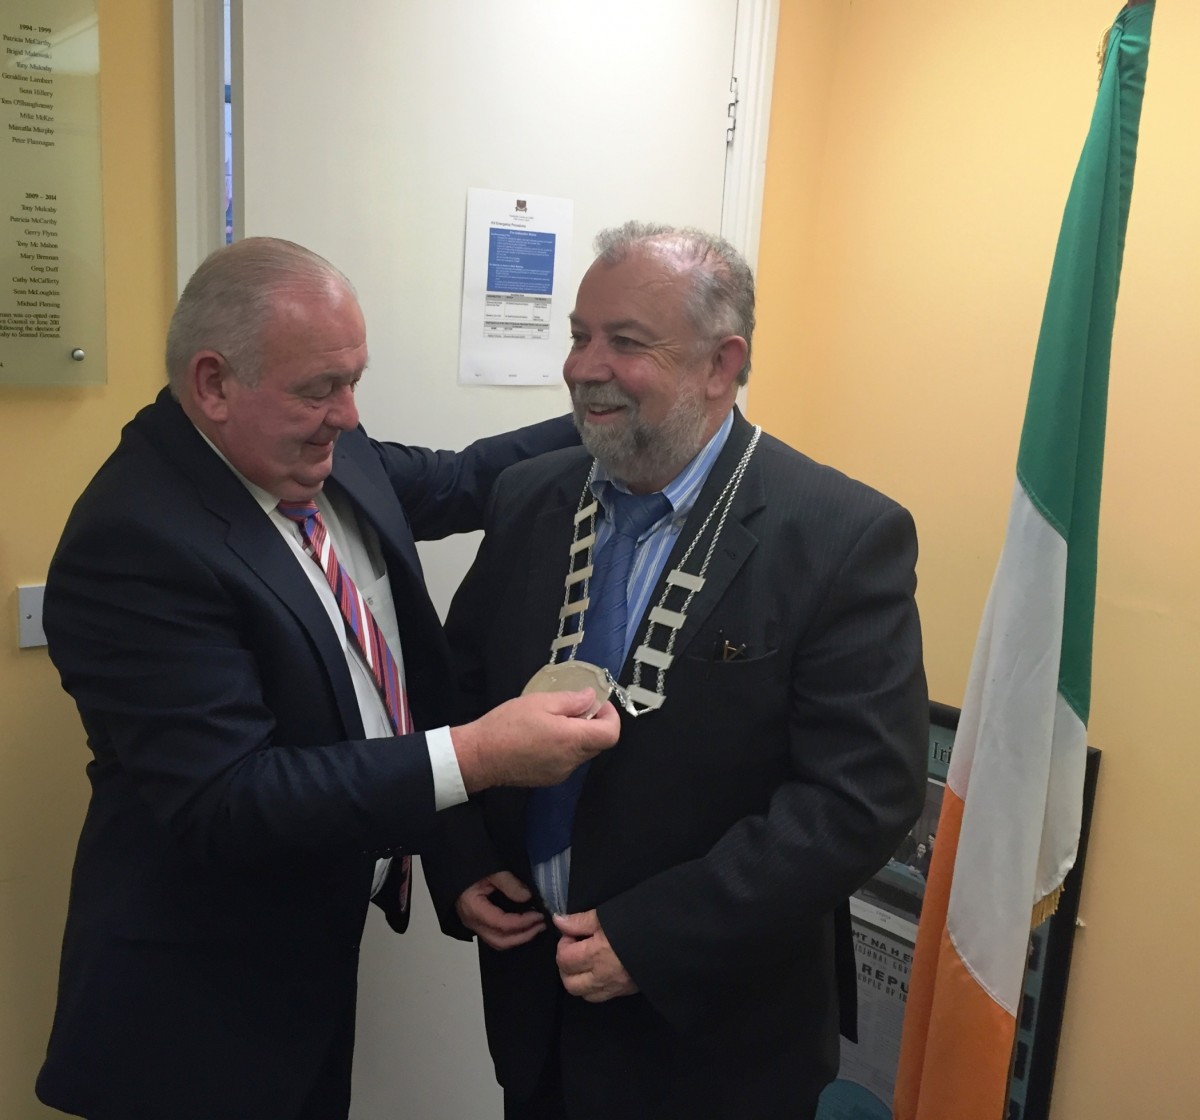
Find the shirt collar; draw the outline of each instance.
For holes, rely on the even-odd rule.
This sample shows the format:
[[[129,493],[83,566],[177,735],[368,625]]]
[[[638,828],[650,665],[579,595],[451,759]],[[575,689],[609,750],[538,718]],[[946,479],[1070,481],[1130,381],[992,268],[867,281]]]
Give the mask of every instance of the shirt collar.
[[[264,489],[253,483],[236,468],[205,433],[193,424],[197,432],[213,451],[229,468],[265,512],[270,513],[276,508],[279,500]]]

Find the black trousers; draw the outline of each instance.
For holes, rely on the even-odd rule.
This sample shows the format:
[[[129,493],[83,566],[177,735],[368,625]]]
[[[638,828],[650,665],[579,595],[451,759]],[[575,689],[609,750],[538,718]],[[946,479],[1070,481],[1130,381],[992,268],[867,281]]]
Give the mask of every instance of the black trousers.
[[[352,1025],[347,1029],[340,1031],[333,1041],[295,1120],[347,1120],[349,1113],[354,1034]]]
[[[517,1098],[506,1090],[504,1094],[504,1120],[567,1120],[563,1093],[559,1047],[556,1042],[547,1058],[533,1095],[528,1098]]]

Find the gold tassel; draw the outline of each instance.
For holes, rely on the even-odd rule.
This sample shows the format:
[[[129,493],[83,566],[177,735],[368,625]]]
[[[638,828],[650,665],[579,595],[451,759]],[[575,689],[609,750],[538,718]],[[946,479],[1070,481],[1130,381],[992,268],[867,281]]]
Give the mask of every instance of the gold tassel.
[[[1102,80],[1104,66],[1111,30],[1111,26],[1103,34],[1097,50],[1097,62],[1098,66],[1097,87],[1098,89]]]
[[[1056,912],[1062,893],[1062,886],[1061,884],[1035,904],[1032,911],[1031,930],[1039,926]]]

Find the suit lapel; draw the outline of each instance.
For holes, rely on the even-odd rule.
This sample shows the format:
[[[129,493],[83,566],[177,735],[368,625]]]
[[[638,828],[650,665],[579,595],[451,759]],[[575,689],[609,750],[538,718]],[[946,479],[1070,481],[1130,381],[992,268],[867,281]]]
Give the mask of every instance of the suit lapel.
[[[406,521],[402,508],[392,489],[382,490],[369,476],[349,445],[349,440],[345,437],[335,445],[333,478],[343,489],[376,531],[385,549],[401,560],[407,573],[421,579],[421,565],[411,534],[403,531]]]
[[[322,604],[283,537],[241,481],[205,442],[175,401],[163,390],[155,404],[145,411],[148,434],[161,454],[176,466],[195,487],[200,504],[227,525],[226,544],[231,551],[293,615],[307,633],[329,677],[348,736],[361,736],[361,717],[345,657]]]
[[[687,621],[677,635],[673,651],[676,658],[686,652],[704,623],[758,543],[757,537],[744,523],[765,504],[765,493],[762,473],[753,457],[740,485],[706,570],[704,588],[695,595],[687,612]],[[659,602],[670,571],[678,565],[695,540],[707,516],[731,476],[751,437],[753,428],[735,408],[734,423],[729,436],[708,477],[649,599],[651,608]],[[686,566],[686,571],[695,575],[700,570],[716,524],[715,519],[703,539],[699,541]],[[648,616],[641,620],[620,679],[626,683],[632,671],[632,654],[645,640],[649,627]],[[665,631],[660,626],[656,630],[656,648],[662,648]]]
[[[358,512],[375,531],[383,549],[395,607],[403,638],[408,624],[419,628],[427,634],[441,634],[441,624],[426,590],[419,556],[402,507],[390,485],[380,486],[365,469],[350,440],[344,437],[335,448],[334,468],[331,478],[348,496]]]

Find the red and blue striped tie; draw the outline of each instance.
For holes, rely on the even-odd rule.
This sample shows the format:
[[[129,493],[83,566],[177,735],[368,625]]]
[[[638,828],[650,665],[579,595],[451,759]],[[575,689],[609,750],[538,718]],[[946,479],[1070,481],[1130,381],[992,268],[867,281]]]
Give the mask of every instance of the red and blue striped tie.
[[[414,730],[405,691],[400,682],[397,664],[364,598],[336,555],[319,509],[313,501],[281,501],[277,507],[284,516],[298,524],[305,552],[316,562],[325,575],[346,625],[379,691],[395,734],[404,735]],[[403,880],[400,893],[401,908],[407,909],[410,877],[410,858],[406,854],[402,859]]]

